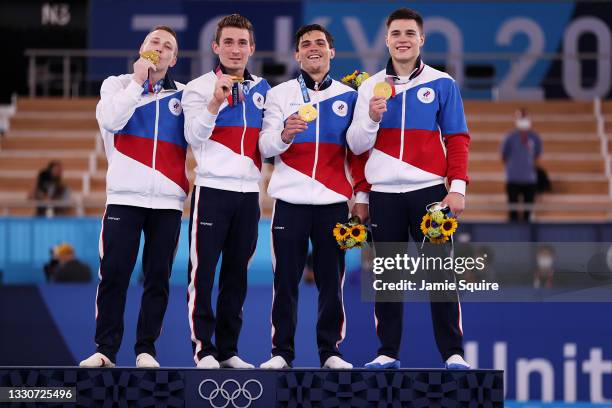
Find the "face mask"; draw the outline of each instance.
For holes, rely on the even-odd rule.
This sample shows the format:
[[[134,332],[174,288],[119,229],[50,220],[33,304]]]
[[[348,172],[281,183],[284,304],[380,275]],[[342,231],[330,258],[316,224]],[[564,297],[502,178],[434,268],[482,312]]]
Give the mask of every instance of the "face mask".
[[[540,269],[550,269],[553,265],[553,258],[549,256],[545,255],[537,257],[537,264]]]
[[[515,125],[518,130],[529,130],[531,127],[531,120],[527,118],[519,118],[515,120]]]

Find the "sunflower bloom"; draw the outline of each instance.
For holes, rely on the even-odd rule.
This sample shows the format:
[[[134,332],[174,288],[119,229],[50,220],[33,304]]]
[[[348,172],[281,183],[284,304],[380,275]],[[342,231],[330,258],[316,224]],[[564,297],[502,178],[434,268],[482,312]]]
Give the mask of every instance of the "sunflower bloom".
[[[422,222],[420,226],[420,228],[423,234],[426,235],[428,230],[431,226],[431,217],[429,214],[425,214],[423,217]]]
[[[336,240],[340,242],[344,240],[349,234],[349,230],[343,225],[339,223],[338,222],[333,230],[333,234]]]
[[[360,224],[359,224],[352,227],[350,233],[351,237],[354,238],[357,243],[360,243],[366,240],[366,230],[364,225]]]
[[[443,235],[447,237],[451,236],[457,229],[458,225],[456,219],[452,218],[446,218],[440,225],[440,230]]]

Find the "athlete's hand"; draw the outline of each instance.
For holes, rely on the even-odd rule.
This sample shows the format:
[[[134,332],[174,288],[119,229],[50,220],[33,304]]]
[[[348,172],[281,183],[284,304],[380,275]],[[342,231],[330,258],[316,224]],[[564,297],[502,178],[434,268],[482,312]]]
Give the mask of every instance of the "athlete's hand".
[[[297,134],[302,132],[307,129],[307,123],[300,118],[298,114],[292,114],[287,120],[284,129],[281,134],[281,137],[284,143],[289,144],[292,142]]]
[[[209,112],[214,115],[218,114],[219,109],[227,97],[231,94],[233,85],[233,80],[230,75],[222,74],[217,80],[214,87],[213,96],[207,107]]]
[[[369,219],[369,205],[365,203],[355,203],[352,208],[351,213],[352,216],[357,216],[360,218],[361,222],[365,224]]]
[[[133,78],[139,85],[143,85],[146,80],[148,79],[149,75],[149,70],[156,71],[157,69],[155,65],[150,60],[140,57],[133,65],[133,69],[134,71]]]
[[[465,198],[462,194],[455,192],[449,192],[446,197],[442,200],[442,204],[446,204],[450,209],[454,215],[454,216],[458,217],[464,210],[465,206]]]
[[[370,100],[369,105],[369,115],[371,119],[375,122],[381,122],[383,114],[387,111],[387,102],[386,98],[382,97],[373,96]]]

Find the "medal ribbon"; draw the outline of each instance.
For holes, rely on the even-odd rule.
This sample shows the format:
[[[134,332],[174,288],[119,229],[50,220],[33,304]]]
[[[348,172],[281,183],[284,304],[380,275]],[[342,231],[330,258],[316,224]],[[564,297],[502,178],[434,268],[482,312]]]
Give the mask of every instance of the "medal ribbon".
[[[164,83],[164,78],[162,78],[153,85],[147,78],[143,84],[143,90],[142,95],[145,95],[149,93],[156,93],[160,92],[163,87]]]
[[[233,82],[231,93],[227,98],[228,104],[231,106],[235,106],[239,103],[244,102],[245,98],[244,94],[247,93],[248,95],[249,86],[246,82],[242,84],[236,81],[237,82]],[[215,71],[217,78],[220,78],[223,74],[223,73],[219,64]]]
[[[394,82],[394,77],[390,76],[386,76],[385,80],[391,87],[392,91],[391,98],[395,97],[396,95],[396,90]]]
[[[310,103],[311,100],[303,77],[301,73],[297,78],[299,83],[304,102],[305,104]]]
[[[302,74],[300,74],[297,79],[300,86],[301,91],[303,98],[305,104],[307,104],[311,101],[305,81]],[[329,74],[327,74],[325,78],[318,84],[320,85],[332,80]]]

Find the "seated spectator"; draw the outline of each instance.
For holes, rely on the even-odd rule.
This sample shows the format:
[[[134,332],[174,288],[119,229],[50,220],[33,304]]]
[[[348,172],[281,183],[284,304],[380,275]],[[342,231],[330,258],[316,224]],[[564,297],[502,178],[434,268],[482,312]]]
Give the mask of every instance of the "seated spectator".
[[[55,269],[50,277],[50,282],[63,283],[81,283],[90,282],[92,278],[90,267],[77,259],[75,253],[74,249],[70,244],[62,243],[54,248],[54,257],[58,262],[57,268]]]
[[[62,179],[62,164],[58,161],[51,161],[45,169],[41,170],[38,176],[35,190],[33,196],[35,199],[47,202],[66,200],[69,198],[70,192],[68,188],[64,183]],[[58,207],[51,205],[46,205],[37,207],[36,215],[50,217],[57,215],[65,214],[68,209],[64,207]]]

